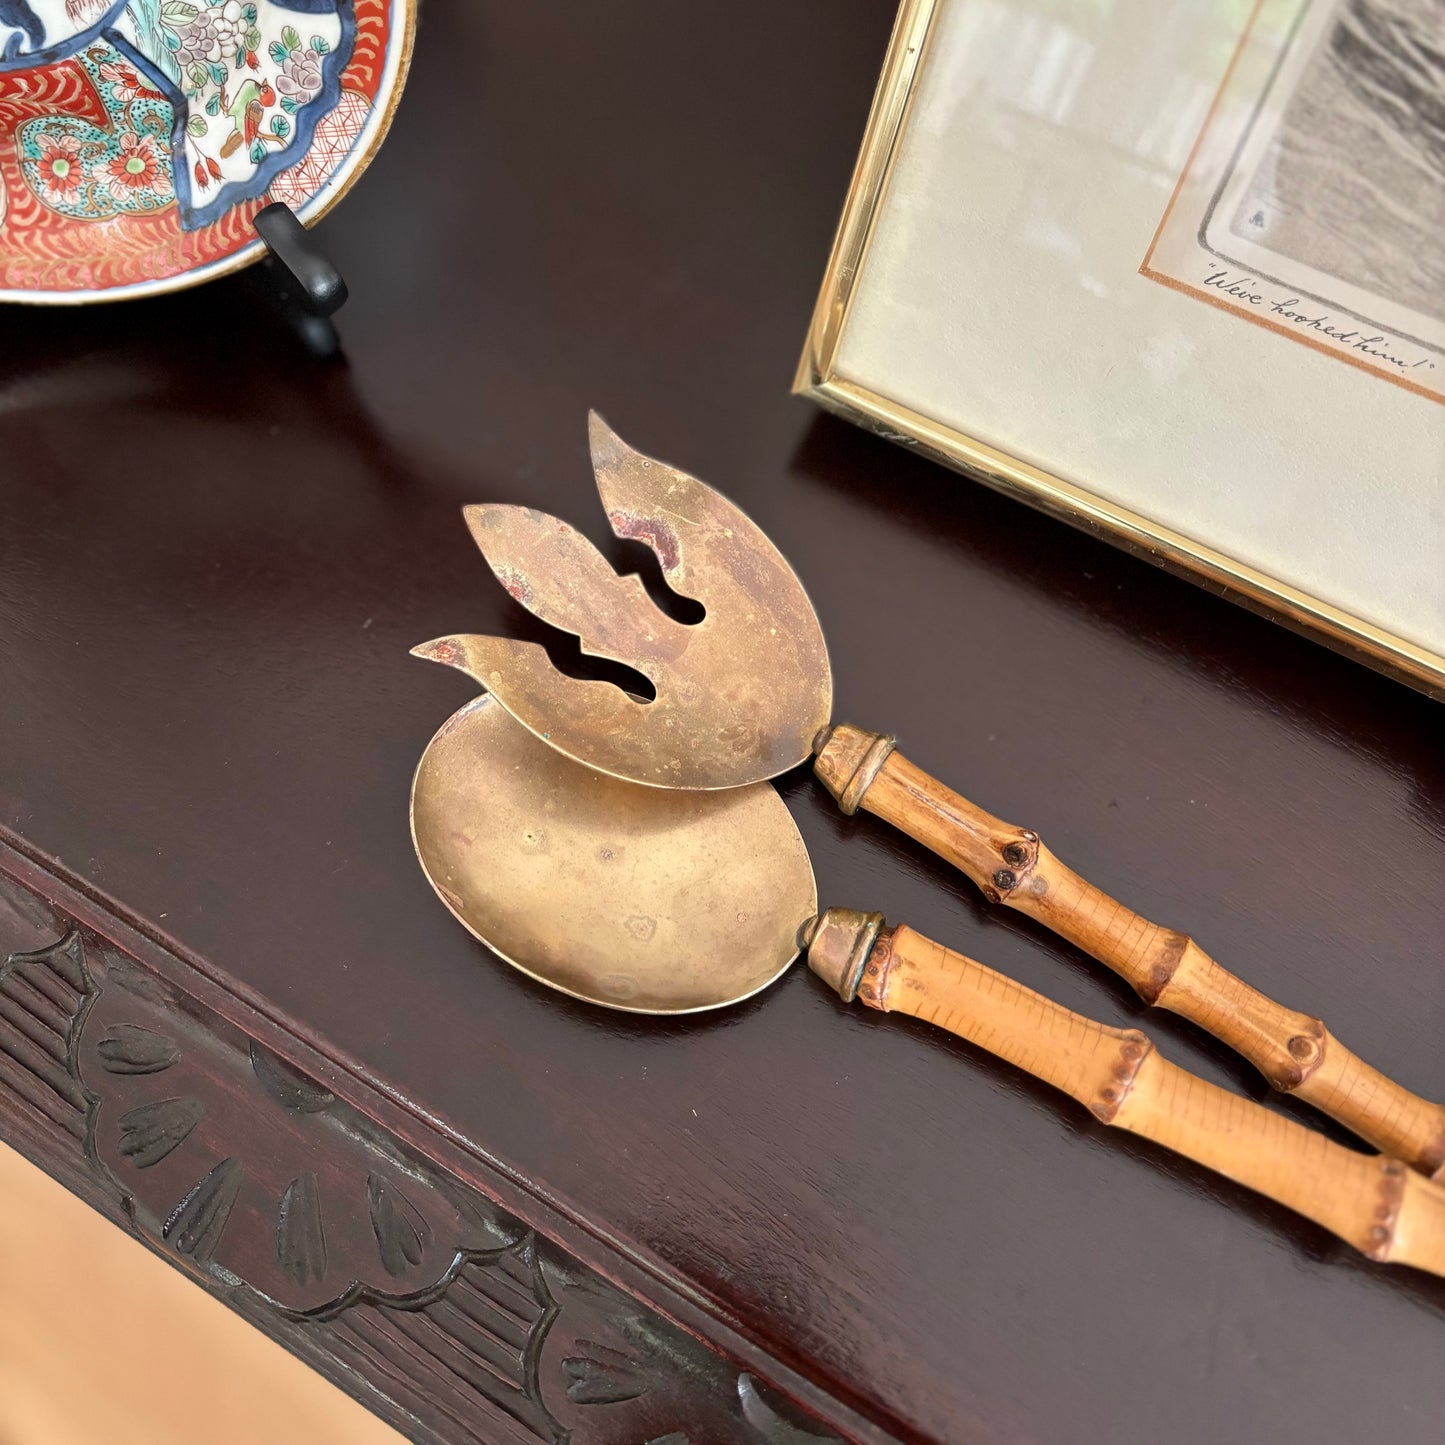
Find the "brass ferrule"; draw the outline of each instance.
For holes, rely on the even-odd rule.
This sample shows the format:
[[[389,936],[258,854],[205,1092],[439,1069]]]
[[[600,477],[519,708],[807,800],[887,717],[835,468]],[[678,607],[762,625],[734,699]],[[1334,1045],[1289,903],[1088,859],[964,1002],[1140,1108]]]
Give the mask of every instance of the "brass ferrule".
[[[808,966],[847,1002],[854,1000],[869,957],[884,921],[883,913],[831,908],[806,925],[800,941],[806,950]]]
[[[896,737],[868,732],[846,724],[840,724],[819,734],[815,744],[815,773],[838,802],[841,811],[849,815],[856,813],[866,792],[896,746]]]

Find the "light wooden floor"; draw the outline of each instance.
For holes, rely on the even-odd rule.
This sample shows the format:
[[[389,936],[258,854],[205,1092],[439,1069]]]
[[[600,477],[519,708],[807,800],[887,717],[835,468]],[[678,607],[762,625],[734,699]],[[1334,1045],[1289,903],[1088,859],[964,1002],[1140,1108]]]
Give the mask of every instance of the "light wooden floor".
[[[309,1445],[405,1445],[395,1432],[5,1146],[0,1143],[0,1445],[222,1445],[304,1441]]]

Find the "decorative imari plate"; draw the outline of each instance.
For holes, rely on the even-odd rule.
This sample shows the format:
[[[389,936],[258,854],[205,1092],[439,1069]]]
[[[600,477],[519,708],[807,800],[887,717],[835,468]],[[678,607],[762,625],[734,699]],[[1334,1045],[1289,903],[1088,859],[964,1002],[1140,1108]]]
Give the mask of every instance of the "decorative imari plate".
[[[182,288],[248,264],[264,251],[251,222],[268,203],[285,202],[306,222],[327,210],[360,174],[385,135],[405,77],[413,42],[416,0],[0,0],[0,300],[65,303],[127,298]]]

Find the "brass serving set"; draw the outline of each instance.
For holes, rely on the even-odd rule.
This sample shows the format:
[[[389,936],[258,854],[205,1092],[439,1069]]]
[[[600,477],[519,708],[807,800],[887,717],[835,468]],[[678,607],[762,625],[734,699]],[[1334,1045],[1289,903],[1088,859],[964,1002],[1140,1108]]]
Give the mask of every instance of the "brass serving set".
[[[647,702],[608,682],[576,680],[556,670],[540,645],[498,637],[454,635],[414,648],[417,655],[462,669],[486,691],[450,718],[425,749],[412,790],[412,834],[421,864],[438,895],[468,930],[524,973],[582,1000],[632,1012],[668,1014],[720,1008],[761,991],[799,956],[844,999],[931,1020],[1072,1095],[1104,1122],[1146,1136],[1298,1211],[1378,1261],[1405,1263],[1445,1276],[1445,1176],[1445,1117],[1445,1109],[1412,1094],[1347,1051],[1318,1020],[1283,1008],[1222,968],[1184,935],[1144,920],[1063,866],[1033,832],[999,821],[906,762],[889,737],[830,723],[833,679],[820,623],[798,578],[762,530],[720,494],[681,471],[632,450],[594,413],[589,425],[596,482],[614,534],[649,545],[670,588],[706,609],[698,624],[674,621],[564,520],[514,505],[468,506],[465,520],[494,573],[513,598],[545,622],[580,637],[584,652],[625,664],[647,678],[657,695]],[[815,771],[846,813],[862,808],[893,823],[961,869],[990,898],[1038,919],[1128,979],[1146,1001],[1189,1017],[1249,1058],[1275,1086],[1314,1104],[1382,1152],[1361,1153],[1167,1062],[1143,1033],[1092,1023],[986,967],[871,913],[833,907],[819,914],[812,864],[791,815],[768,780],[813,756]]]

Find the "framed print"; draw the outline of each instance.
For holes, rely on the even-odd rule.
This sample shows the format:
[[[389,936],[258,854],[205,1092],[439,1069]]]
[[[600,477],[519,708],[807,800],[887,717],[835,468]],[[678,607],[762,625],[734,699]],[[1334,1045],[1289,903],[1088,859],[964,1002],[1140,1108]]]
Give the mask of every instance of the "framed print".
[[[801,393],[1002,490],[1105,536],[1434,694],[1445,696],[1445,17],[1445,0],[906,0],[899,14],[795,386]]]

